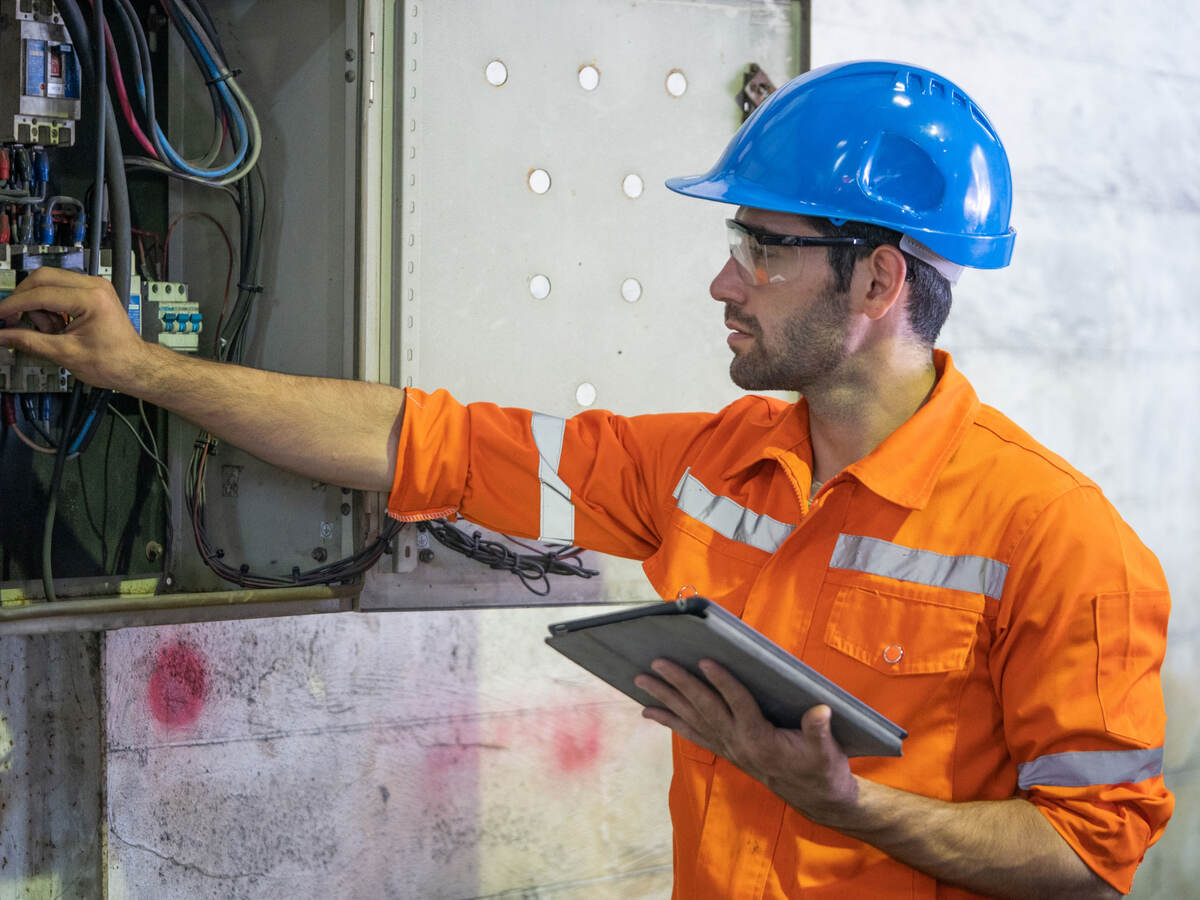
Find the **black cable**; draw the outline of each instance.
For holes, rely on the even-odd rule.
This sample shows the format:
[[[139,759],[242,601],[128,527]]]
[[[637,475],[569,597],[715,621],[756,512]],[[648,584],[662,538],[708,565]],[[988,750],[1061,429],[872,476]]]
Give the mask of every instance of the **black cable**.
[[[105,164],[106,135],[104,126],[107,116],[107,57],[104,38],[105,22],[103,11],[103,0],[93,0],[93,47],[95,116],[94,120],[96,131],[94,186],[90,214],[88,274],[94,277],[99,273],[101,241],[103,230],[102,223],[104,206]],[[66,430],[63,441],[71,432]]]
[[[547,596],[551,591],[548,575],[566,575],[589,578],[599,574],[598,570],[585,568],[579,558],[580,548],[564,547],[539,553],[518,553],[500,542],[484,538],[480,530],[469,534],[444,520],[430,520],[418,524],[418,529],[429,534],[442,545],[469,558],[480,562],[495,570],[507,571],[519,578],[525,587],[537,596]]]
[[[220,37],[205,4],[188,0],[184,0],[184,4],[188,7],[204,30],[207,37],[223,59],[226,55]]]
[[[150,82],[146,81],[147,75],[145,63],[137,37],[136,29],[140,29],[140,22],[130,19],[125,3],[120,0],[112,5],[117,23],[131,68],[132,79],[125,79],[127,84],[131,82],[140,87],[140,91],[134,90],[138,101],[141,105],[143,114],[149,118],[142,92],[152,97],[152,85],[153,73],[149,73]]]
[[[143,78],[142,83],[143,88],[142,107],[147,120],[148,137],[154,147],[159,159],[165,162],[169,160],[164,150],[156,123],[155,97],[152,62],[149,51],[148,40],[130,0],[116,0],[122,24],[128,27],[133,39],[135,55],[138,57]]]
[[[235,568],[224,561],[224,551],[213,547],[206,529],[204,505],[199,500],[202,490],[207,458],[215,443],[209,434],[201,434],[196,443],[196,451],[189,466],[188,483],[185,487],[185,499],[200,554],[206,565],[221,578],[246,588],[268,588],[323,585],[346,582],[361,576],[375,564],[381,556],[392,551],[392,542],[404,524],[390,518],[381,527],[379,535],[370,543],[352,555],[303,572],[296,566],[290,576],[266,576],[253,573],[248,565],[243,564]]]
[[[44,522],[42,547],[43,577],[43,585],[46,602],[55,602],[57,598],[53,584],[52,554],[53,529],[56,516],[57,500],[66,460],[68,455],[66,436],[69,432],[64,426],[64,432],[55,456],[55,463],[49,489],[46,515]],[[77,382],[76,389],[72,391],[63,426],[72,424],[76,413],[81,392]]]
[[[95,189],[93,199],[88,247],[90,254],[88,265],[90,275],[96,276],[99,270],[105,176],[108,104],[103,0],[93,0],[93,16],[91,42],[96,139],[95,152]],[[52,475],[48,490],[49,495],[43,531],[42,552],[42,578],[46,602],[55,602],[57,598],[53,583],[53,533],[57,508],[57,501],[67,458],[70,453],[79,405],[83,391],[83,383],[75,381],[63,422]]]
[[[104,102],[104,180],[98,180],[91,191],[93,208],[98,196],[102,200],[105,181],[107,185],[111,251],[111,283],[123,306],[128,307],[132,272],[132,224],[125,167],[118,125],[112,103]],[[89,41],[94,37],[74,0],[62,0],[57,4],[60,13],[76,47],[82,68],[86,71],[93,70],[93,49]],[[77,452],[82,452],[89,446],[98,429],[102,414],[94,411],[102,408],[111,397],[111,391],[93,391],[89,392],[88,406],[82,419],[84,423],[91,423],[88,432],[79,443]],[[76,443],[79,435],[72,434],[67,448]],[[100,227],[100,215],[92,219],[93,227]],[[95,54],[101,60],[106,60],[106,53]],[[103,49],[103,30],[98,35]],[[107,83],[103,82],[104,93],[107,98]],[[97,265],[100,254],[93,253]]]
[[[107,185],[112,249],[112,284],[123,305],[128,306],[132,271],[132,235],[127,182],[119,129],[112,103],[106,103],[104,125]],[[56,0],[56,5],[75,46],[82,70],[90,72],[93,68],[92,50],[89,40],[91,34],[75,0]]]

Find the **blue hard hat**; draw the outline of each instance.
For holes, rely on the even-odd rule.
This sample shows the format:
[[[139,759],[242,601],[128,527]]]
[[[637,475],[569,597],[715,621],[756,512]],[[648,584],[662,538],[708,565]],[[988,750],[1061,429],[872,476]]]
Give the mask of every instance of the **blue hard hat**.
[[[875,224],[899,231],[957,265],[989,269],[1008,265],[1016,234],[1009,224],[1012,196],[1011,172],[1004,146],[985,114],[966,93],[942,76],[917,66],[888,61],[857,61],[826,66],[797,77],[773,93],[744,123],[713,168],[706,174],[668,179],[666,186],[681,194],[755,208]]]

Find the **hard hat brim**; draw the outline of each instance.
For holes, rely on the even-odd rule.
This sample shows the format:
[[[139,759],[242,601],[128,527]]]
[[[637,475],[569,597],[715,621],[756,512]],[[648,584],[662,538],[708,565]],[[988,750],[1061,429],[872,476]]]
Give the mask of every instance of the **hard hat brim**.
[[[845,219],[845,212],[785,196],[726,172],[715,174],[711,172],[706,174],[674,177],[666,180],[665,185],[674,192],[686,196],[741,206],[836,220]],[[964,235],[914,228],[909,224],[880,219],[863,217],[855,219],[906,233],[947,259],[960,265],[983,269],[1001,269],[1010,263],[1017,231],[1011,227],[1004,233],[992,235]]]

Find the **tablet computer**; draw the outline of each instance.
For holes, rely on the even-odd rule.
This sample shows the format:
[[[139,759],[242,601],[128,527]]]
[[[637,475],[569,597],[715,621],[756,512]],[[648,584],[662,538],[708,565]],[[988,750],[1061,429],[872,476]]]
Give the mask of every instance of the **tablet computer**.
[[[832,708],[832,733],[847,756],[899,756],[906,731],[790,654],[720,606],[702,597],[692,597],[672,602],[659,602],[550,625],[547,644],[645,706],[663,706],[653,697],[634,685],[637,674],[653,674],[649,663],[658,658],[670,659],[705,681],[697,665],[701,659],[712,659],[728,669],[754,696],[766,718],[779,727],[799,728],[803,714],[814,705],[827,704]]]

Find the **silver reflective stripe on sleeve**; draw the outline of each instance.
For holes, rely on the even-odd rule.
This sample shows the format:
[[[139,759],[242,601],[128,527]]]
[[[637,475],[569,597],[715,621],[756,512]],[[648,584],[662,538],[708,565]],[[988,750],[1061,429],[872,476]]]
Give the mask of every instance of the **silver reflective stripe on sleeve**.
[[[571,499],[570,490],[558,475],[566,421],[562,418],[534,412],[531,418],[531,432],[539,455],[540,509],[539,541],[569,545],[574,542],[574,509]]]
[[[1080,787],[1138,782],[1161,775],[1163,768],[1163,747],[1158,748],[1117,751],[1086,751],[1049,754],[1018,765],[1018,785],[1021,790],[1037,786]]]
[[[909,547],[874,538],[855,535],[840,534],[830,563],[830,567],[863,572],[920,584],[977,593],[1000,600],[1009,565],[988,558],[968,555],[954,556]]]
[[[714,494],[692,475],[689,468],[682,476],[673,493],[679,509],[688,516],[704,524],[725,537],[770,553],[775,552],[792,531],[795,526],[780,522],[766,515],[749,510],[727,497]]]

